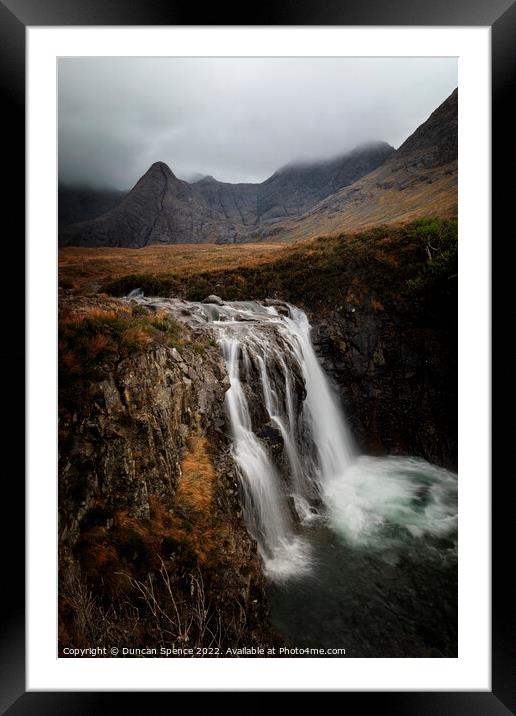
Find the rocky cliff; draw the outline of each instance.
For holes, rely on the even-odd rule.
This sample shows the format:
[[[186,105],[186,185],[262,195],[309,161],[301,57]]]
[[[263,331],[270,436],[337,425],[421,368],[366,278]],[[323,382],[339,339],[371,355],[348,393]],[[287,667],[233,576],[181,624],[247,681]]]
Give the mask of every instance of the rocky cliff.
[[[216,346],[165,316],[106,297],[79,298],[64,294],[61,298],[60,337],[59,474],[60,646],[96,646],[140,647],[144,644],[166,648],[181,646],[220,649],[270,641],[264,584],[255,544],[247,533],[241,509],[238,483],[225,431],[224,396],[229,383]]]
[[[456,297],[452,294],[456,286],[450,286],[450,293],[439,306],[411,311],[383,306],[375,293],[360,296],[360,305],[347,304],[313,316],[313,343],[326,371],[333,380],[341,399],[355,438],[363,451],[372,454],[416,455],[452,470],[457,471],[457,400]]]
[[[258,222],[258,213],[257,208],[260,185],[249,183],[234,184],[218,181],[213,176],[207,176],[196,182],[191,184],[193,194],[202,206],[220,216],[222,221],[235,222],[239,225],[239,233],[245,233],[245,227],[255,227]],[[220,241],[226,237],[222,230],[215,238]],[[234,234],[232,234],[226,238],[233,238]]]

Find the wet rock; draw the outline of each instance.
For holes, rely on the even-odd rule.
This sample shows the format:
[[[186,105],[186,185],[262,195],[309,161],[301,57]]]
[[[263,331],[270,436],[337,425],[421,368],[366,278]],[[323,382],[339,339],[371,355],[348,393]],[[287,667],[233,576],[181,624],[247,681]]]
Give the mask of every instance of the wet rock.
[[[434,306],[420,311],[417,306],[387,306],[380,312],[368,307],[373,302],[373,295],[363,297],[360,311],[351,312],[352,305],[344,303],[340,310],[330,307],[311,314],[313,345],[325,371],[330,377],[339,394],[352,432],[361,449],[372,454],[407,454],[416,455],[453,470],[457,470],[457,411],[456,354],[452,311],[448,320],[443,307]]]
[[[203,303],[208,304],[212,304],[220,306],[224,306],[224,301],[218,296],[212,294],[205,298],[202,302]]]
[[[276,427],[270,423],[262,426],[256,433],[259,438],[265,441],[269,444],[272,449],[283,449],[283,439],[280,430]]]

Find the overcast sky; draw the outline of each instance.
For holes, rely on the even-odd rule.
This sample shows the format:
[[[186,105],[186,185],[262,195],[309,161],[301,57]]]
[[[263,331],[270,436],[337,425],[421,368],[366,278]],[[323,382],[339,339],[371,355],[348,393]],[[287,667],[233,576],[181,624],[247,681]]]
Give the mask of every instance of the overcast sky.
[[[456,58],[69,58],[59,60],[59,181],[129,189],[154,161],[165,161],[178,177],[188,179],[197,173],[232,182],[261,182],[289,161],[336,156],[369,140],[385,140],[397,148],[457,86],[457,63]]]

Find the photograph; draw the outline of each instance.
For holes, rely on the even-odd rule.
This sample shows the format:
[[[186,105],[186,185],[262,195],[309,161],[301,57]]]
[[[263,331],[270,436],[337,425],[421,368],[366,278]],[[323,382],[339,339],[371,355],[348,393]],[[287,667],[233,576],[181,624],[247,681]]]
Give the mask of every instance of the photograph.
[[[458,654],[458,66],[456,57],[195,57],[88,56],[57,59],[58,229],[58,658],[457,658]]]

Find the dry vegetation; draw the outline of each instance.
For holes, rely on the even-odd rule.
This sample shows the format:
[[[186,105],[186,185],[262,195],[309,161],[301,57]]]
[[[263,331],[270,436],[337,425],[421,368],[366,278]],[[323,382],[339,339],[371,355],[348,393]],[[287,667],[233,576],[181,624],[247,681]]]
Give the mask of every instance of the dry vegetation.
[[[365,177],[324,200],[308,214],[297,220],[285,221],[270,235],[275,241],[287,243],[320,236],[337,236],[345,232],[363,232],[379,225],[406,224],[417,220],[424,216],[431,216],[447,219],[457,216],[458,197],[457,192],[457,170],[456,161],[450,164],[429,169],[423,175],[413,174],[403,169],[391,172],[387,163]],[[400,182],[403,188],[395,189],[392,185],[396,182]]]
[[[141,521],[123,510],[114,511],[99,501],[88,513],[85,527],[75,549],[74,560],[62,570],[62,584],[60,594],[60,644],[73,646],[108,645],[140,646],[144,644],[167,647],[187,645],[206,648],[238,643],[244,633],[246,618],[244,610],[238,607],[229,619],[220,615],[221,595],[214,595],[206,578],[210,568],[221,569],[219,561],[229,536],[226,528],[216,514],[216,474],[207,437],[193,434],[189,439],[176,492],[167,501],[155,495],[149,495],[150,520]]]
[[[425,285],[456,274],[457,256],[457,220],[429,217],[399,225],[379,226],[364,231],[317,238],[287,245],[248,244],[227,246],[203,245],[187,245],[141,249],[62,249],[60,253],[60,284],[66,286],[74,275],[78,292],[87,291],[94,284],[113,295],[124,295],[134,288],[142,287],[147,295],[177,296],[200,301],[212,292],[227,300],[264,299],[268,297],[281,298],[305,307],[326,305],[345,300],[344,283],[353,287],[355,295],[350,302],[360,303],[362,294],[375,294],[375,310],[390,297],[396,300],[420,295]],[[91,252],[95,253],[95,260],[83,261]]]
[[[64,288],[76,289],[82,292],[95,291],[107,281],[120,278],[129,274],[140,273],[144,275],[164,275],[172,273],[193,274],[207,270],[218,270],[257,265],[274,261],[285,251],[285,246],[276,244],[248,244],[228,245],[206,244],[182,244],[167,246],[152,246],[139,249],[113,248],[100,247],[92,248],[66,247],[59,249],[59,284]]]
[[[196,273],[184,272],[133,274],[105,283],[105,290],[114,295],[124,295],[136,287],[142,288],[147,295],[178,296],[191,300],[201,300],[213,292],[226,300],[241,300],[279,298],[300,306],[318,310],[342,307],[344,303],[360,305],[374,301],[374,309],[378,310],[388,302],[413,302],[433,293],[446,292],[450,278],[457,275],[457,221],[426,218],[401,226],[381,226],[367,231],[300,242],[289,247],[273,262],[243,265],[222,270],[204,270]]]
[[[151,313],[137,305],[130,306],[105,296],[92,299],[80,297],[70,305],[64,300],[60,307],[58,327],[59,379],[60,409],[68,403],[77,401],[80,388],[90,381],[100,377],[108,364],[128,356],[153,344],[158,344],[179,347],[185,339],[185,329],[183,325],[173,320],[166,313]]]

